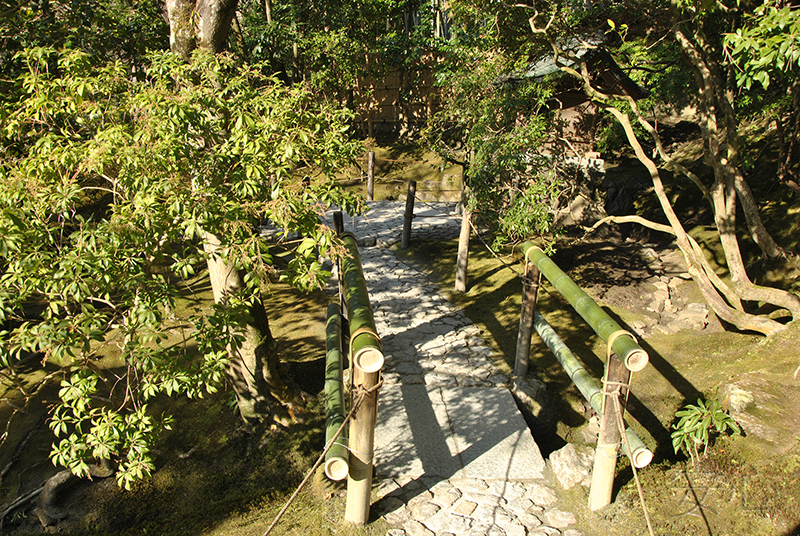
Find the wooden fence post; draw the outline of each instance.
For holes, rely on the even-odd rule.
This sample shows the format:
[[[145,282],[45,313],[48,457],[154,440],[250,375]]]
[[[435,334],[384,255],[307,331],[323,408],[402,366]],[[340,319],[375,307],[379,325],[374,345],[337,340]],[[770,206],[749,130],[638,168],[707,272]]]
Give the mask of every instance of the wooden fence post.
[[[464,205],[462,215],[462,219],[459,240],[456,269],[455,290],[458,292],[467,292],[467,272],[469,252],[470,227],[471,213]]]
[[[416,192],[416,181],[412,180],[408,184],[408,188],[405,211],[404,218],[404,225],[401,240],[401,249],[406,249],[409,247],[410,241],[412,222],[414,217],[414,203]]]
[[[374,201],[374,174],[375,154],[372,150],[368,152],[367,180],[367,201]]]
[[[528,371],[531,340],[541,275],[534,262],[527,261],[525,269],[525,274],[523,280],[523,294],[517,343],[514,370],[514,375],[521,378],[526,376]]]
[[[343,317],[347,318],[347,307],[343,285],[343,270],[341,257],[336,261],[338,280],[338,285],[340,302],[340,306],[342,311]],[[335,211],[333,215],[334,221],[334,230],[337,236],[341,236],[344,232],[344,228],[343,215],[342,211]]]
[[[589,507],[593,512],[611,504],[617,457],[620,446],[621,434],[619,427],[618,413],[624,413],[627,396],[627,390],[625,386],[629,385],[631,372],[617,355],[612,353],[606,365],[606,378],[604,382],[604,403],[600,423],[600,428],[594,462],[589,497]],[[613,397],[617,397],[619,404],[614,403]]]

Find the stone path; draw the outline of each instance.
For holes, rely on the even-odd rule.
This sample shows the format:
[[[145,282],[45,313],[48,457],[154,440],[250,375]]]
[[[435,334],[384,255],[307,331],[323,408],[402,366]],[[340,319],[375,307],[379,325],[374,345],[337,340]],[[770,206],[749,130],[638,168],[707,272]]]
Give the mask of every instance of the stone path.
[[[375,479],[376,499],[371,508],[373,516],[381,516],[393,527],[386,536],[459,535],[527,536],[554,535],[579,536],[575,515],[559,508],[556,496],[544,476],[545,462],[510,394],[509,379],[494,366],[491,349],[481,337],[480,331],[462,312],[441,296],[437,287],[426,280],[424,275],[398,260],[387,247],[399,241],[402,226],[403,202],[372,203],[367,216],[345,221],[345,228],[367,244],[373,236],[378,247],[360,247],[361,258],[376,322],[386,355],[375,436]],[[454,207],[442,204],[417,206],[411,240],[457,237],[461,219],[447,215]]]

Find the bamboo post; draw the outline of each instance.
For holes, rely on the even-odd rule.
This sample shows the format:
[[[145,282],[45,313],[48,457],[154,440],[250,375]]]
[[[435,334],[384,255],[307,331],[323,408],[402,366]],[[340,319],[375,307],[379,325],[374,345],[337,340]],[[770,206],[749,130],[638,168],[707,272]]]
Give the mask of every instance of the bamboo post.
[[[367,180],[367,201],[374,201],[374,175],[375,153],[371,149],[368,153]]]
[[[627,391],[625,387],[629,384],[631,372],[619,357],[612,353],[607,363],[603,411],[601,415],[600,428],[594,462],[589,497],[589,508],[593,511],[597,511],[611,503],[617,456],[621,438],[617,415],[618,409],[624,414]],[[612,397],[619,397],[619,405],[614,403]]]
[[[401,240],[401,249],[408,249],[410,242],[412,222],[414,217],[414,205],[416,190],[416,181],[412,180],[408,184],[408,188],[404,218],[404,225]]]
[[[458,292],[467,292],[467,272],[469,252],[470,226],[471,213],[464,205],[462,215],[462,219],[459,240],[456,269],[455,290]]]
[[[374,447],[374,430],[377,416],[378,384],[384,359],[380,340],[377,335],[355,236],[346,232],[341,238],[347,251],[342,260],[343,279],[349,319],[350,333],[349,351],[351,375],[354,387],[351,392],[353,406],[361,401],[352,417],[350,428],[350,457],[345,520],[357,524],[364,524],[368,521],[372,482],[372,463]]]
[[[350,430],[350,469],[348,478],[345,517],[345,521],[358,524],[366,524],[369,518],[369,514],[372,485],[373,466],[372,462],[374,447],[374,430],[377,414],[377,403],[378,395],[377,390],[366,395],[360,406],[351,419]],[[352,370],[354,377],[354,394],[373,388],[378,384],[380,372],[367,373],[357,367]]]
[[[542,250],[529,242],[522,245],[522,251],[535,263],[537,267],[551,283],[569,302],[572,306],[603,340],[608,341],[613,334],[624,330],[605,311],[561,270]],[[644,369],[649,361],[649,357],[646,351],[639,346],[633,337],[627,334],[623,336],[615,337],[612,341],[612,351],[622,359],[625,365],[630,371],[635,372]]]
[[[344,233],[343,213],[341,211],[335,211],[333,215],[334,219],[334,230],[338,236]]]
[[[340,304],[342,315],[346,318],[348,314],[347,312],[346,305],[345,294],[343,286],[343,276],[342,261],[339,257],[336,262],[337,270]],[[343,215],[342,211],[335,211],[333,215],[334,221],[334,230],[337,236],[341,236],[344,232],[344,228]]]
[[[337,431],[344,421],[346,412],[344,401],[342,342],[342,319],[341,310],[338,304],[331,304],[328,308],[328,315],[326,329],[325,403],[326,413],[326,447],[333,441]],[[347,448],[347,437],[341,433],[326,454],[324,467],[326,475],[332,480],[337,481],[342,480],[347,476],[349,468],[349,456]]]
[[[534,312],[534,326],[537,332],[556,358],[575,385],[599,416],[602,415],[603,397],[602,390],[575,356],[538,311]],[[653,454],[644,444],[632,428],[626,425],[626,436],[631,450],[630,454],[623,442],[622,448],[624,453],[629,456],[636,468],[646,467],[653,460]]]
[[[523,280],[523,293],[519,328],[518,333],[514,371],[514,375],[518,377],[525,377],[528,371],[532,332],[533,332],[534,316],[536,309],[541,274],[533,262],[526,262],[525,273]]]

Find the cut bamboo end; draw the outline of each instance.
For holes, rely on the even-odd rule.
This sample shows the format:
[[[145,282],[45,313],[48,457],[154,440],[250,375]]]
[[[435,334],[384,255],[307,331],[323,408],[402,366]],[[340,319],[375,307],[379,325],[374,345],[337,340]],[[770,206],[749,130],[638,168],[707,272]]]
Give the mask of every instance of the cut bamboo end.
[[[340,481],[344,479],[348,476],[349,468],[348,462],[343,458],[335,457],[325,461],[324,469],[326,476],[331,480],[336,481]]]
[[[637,372],[642,370],[649,364],[649,357],[646,351],[642,349],[635,349],[627,354],[625,357],[624,362],[625,367],[632,372]]]
[[[641,448],[635,449],[631,457],[631,460],[633,464],[637,469],[641,469],[647,466],[651,463],[653,458],[653,454],[650,450],[645,447],[639,447]]]
[[[385,359],[384,355],[379,349],[372,347],[366,347],[359,350],[353,358],[355,366],[366,373],[374,373],[380,371],[384,365]]]

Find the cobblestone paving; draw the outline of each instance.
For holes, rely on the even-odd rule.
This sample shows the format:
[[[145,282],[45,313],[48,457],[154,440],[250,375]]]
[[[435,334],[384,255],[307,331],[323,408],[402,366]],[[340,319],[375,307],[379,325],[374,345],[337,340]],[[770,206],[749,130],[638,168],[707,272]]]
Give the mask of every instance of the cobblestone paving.
[[[478,478],[448,465],[448,459],[427,465],[420,452],[453,450],[452,444],[431,436],[429,445],[421,446],[417,436],[413,448],[388,442],[386,448],[377,448],[381,441],[377,436],[392,428],[394,392],[427,394],[433,402],[440,400],[442,409],[455,402],[452,393],[474,389],[509,397],[509,379],[496,368],[492,359],[493,351],[481,337],[480,330],[458,309],[453,306],[423,274],[398,260],[386,246],[399,242],[404,204],[396,202],[372,203],[368,216],[345,221],[345,229],[360,238],[375,237],[378,247],[361,247],[360,253],[378,331],[386,354],[376,434],[376,499],[372,506],[373,515],[381,515],[392,527],[386,536],[463,535],[522,536],[551,535],[580,536],[581,532],[572,528],[576,522],[575,514],[559,509],[556,495],[543,475],[544,463],[534,443],[537,461],[526,467],[508,467],[506,476]],[[458,235],[460,219],[452,217],[415,218],[411,239],[453,238]],[[432,216],[453,211],[452,205],[418,205],[417,212],[424,211]],[[406,468],[402,474],[383,474],[382,461],[390,458],[394,467]]]

